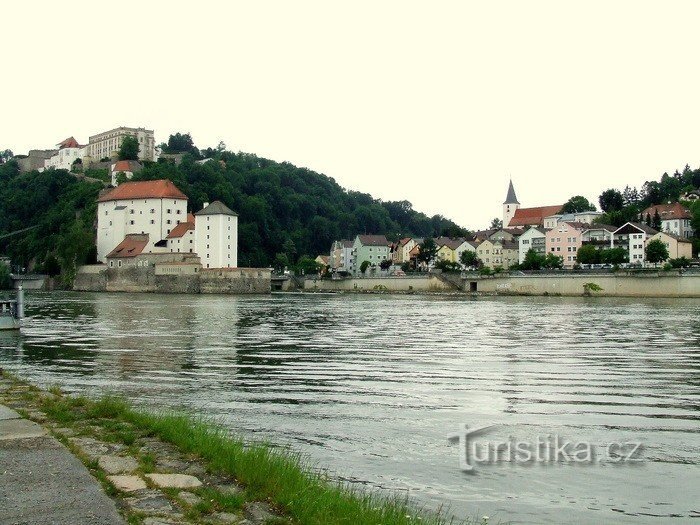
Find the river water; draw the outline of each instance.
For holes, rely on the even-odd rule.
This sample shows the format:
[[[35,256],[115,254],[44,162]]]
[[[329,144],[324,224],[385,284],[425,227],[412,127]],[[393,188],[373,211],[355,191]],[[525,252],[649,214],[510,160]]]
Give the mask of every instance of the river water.
[[[58,384],[69,392],[96,394],[115,391],[146,407],[172,407],[212,417],[244,436],[298,448],[341,479],[378,489],[403,492],[429,508],[442,508],[459,517],[490,516],[490,523],[700,523],[700,300],[569,298],[479,298],[410,296],[278,295],[256,297],[53,293],[28,295],[27,319],[21,334],[0,333],[0,366],[43,386]],[[523,457],[505,456],[489,464],[469,460],[474,468],[469,474],[460,469],[460,446],[447,440],[465,424],[471,427],[494,426],[471,440],[484,449],[501,441],[523,443],[577,441],[594,450],[592,461],[571,461],[571,455],[523,463]],[[642,443],[630,461],[619,461],[621,454],[607,454],[608,445]]]

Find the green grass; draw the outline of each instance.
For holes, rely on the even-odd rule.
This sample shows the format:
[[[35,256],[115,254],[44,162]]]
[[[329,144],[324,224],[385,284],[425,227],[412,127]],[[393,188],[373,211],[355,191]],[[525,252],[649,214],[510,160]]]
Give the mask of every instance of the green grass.
[[[65,421],[88,418],[133,442],[138,435],[150,435],[177,446],[181,451],[198,456],[212,473],[233,477],[246,488],[244,494],[225,495],[210,489],[200,489],[201,502],[190,509],[193,514],[207,514],[215,510],[238,511],[246,500],[268,501],[296,523],[308,525],[439,525],[458,522],[416,509],[405,497],[380,495],[334,481],[299,454],[288,449],[276,448],[264,443],[245,442],[215,424],[180,414],[159,414],[134,409],[119,398],[107,397],[94,401],[83,398],[59,397],[53,399],[43,398],[42,408],[50,418]],[[153,458],[141,456],[141,462],[145,469],[152,468]]]

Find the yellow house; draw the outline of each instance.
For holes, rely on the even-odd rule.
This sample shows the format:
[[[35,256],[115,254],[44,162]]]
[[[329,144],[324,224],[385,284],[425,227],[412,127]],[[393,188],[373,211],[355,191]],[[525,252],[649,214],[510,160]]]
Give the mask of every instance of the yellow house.
[[[664,243],[668,250],[670,259],[674,259],[684,257],[688,259],[692,259],[692,242],[688,239],[683,238],[668,232],[659,232],[648,239],[648,242],[654,240],[659,240]]]
[[[504,240],[500,241],[487,239],[480,244],[476,249],[477,256],[482,261],[483,265],[491,268],[500,267],[507,269],[511,266],[518,263],[519,255],[519,246],[517,242]]]

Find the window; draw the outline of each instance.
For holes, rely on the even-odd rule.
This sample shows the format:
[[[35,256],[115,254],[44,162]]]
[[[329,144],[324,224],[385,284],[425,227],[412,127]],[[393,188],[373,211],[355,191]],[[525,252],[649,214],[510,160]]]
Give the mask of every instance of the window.
[[[166,213],[170,214],[171,213],[171,209],[168,209],[167,208]]]
[[[169,218],[166,222],[166,224],[171,224],[171,220]]]
[[[152,220],[150,220],[150,224],[155,224],[155,222],[152,218]]]
[[[135,224],[134,220],[131,220],[130,223],[130,225],[134,225]]]
[[[207,226],[207,230],[210,230],[210,226],[208,224]]]

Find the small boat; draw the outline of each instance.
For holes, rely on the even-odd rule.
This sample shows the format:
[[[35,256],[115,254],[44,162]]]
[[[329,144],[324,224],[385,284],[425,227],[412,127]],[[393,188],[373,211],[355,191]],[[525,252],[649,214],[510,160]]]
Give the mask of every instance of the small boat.
[[[19,330],[21,326],[21,320],[24,316],[24,293],[20,285],[17,294],[17,298],[14,300],[4,300],[0,299],[0,330]]]

